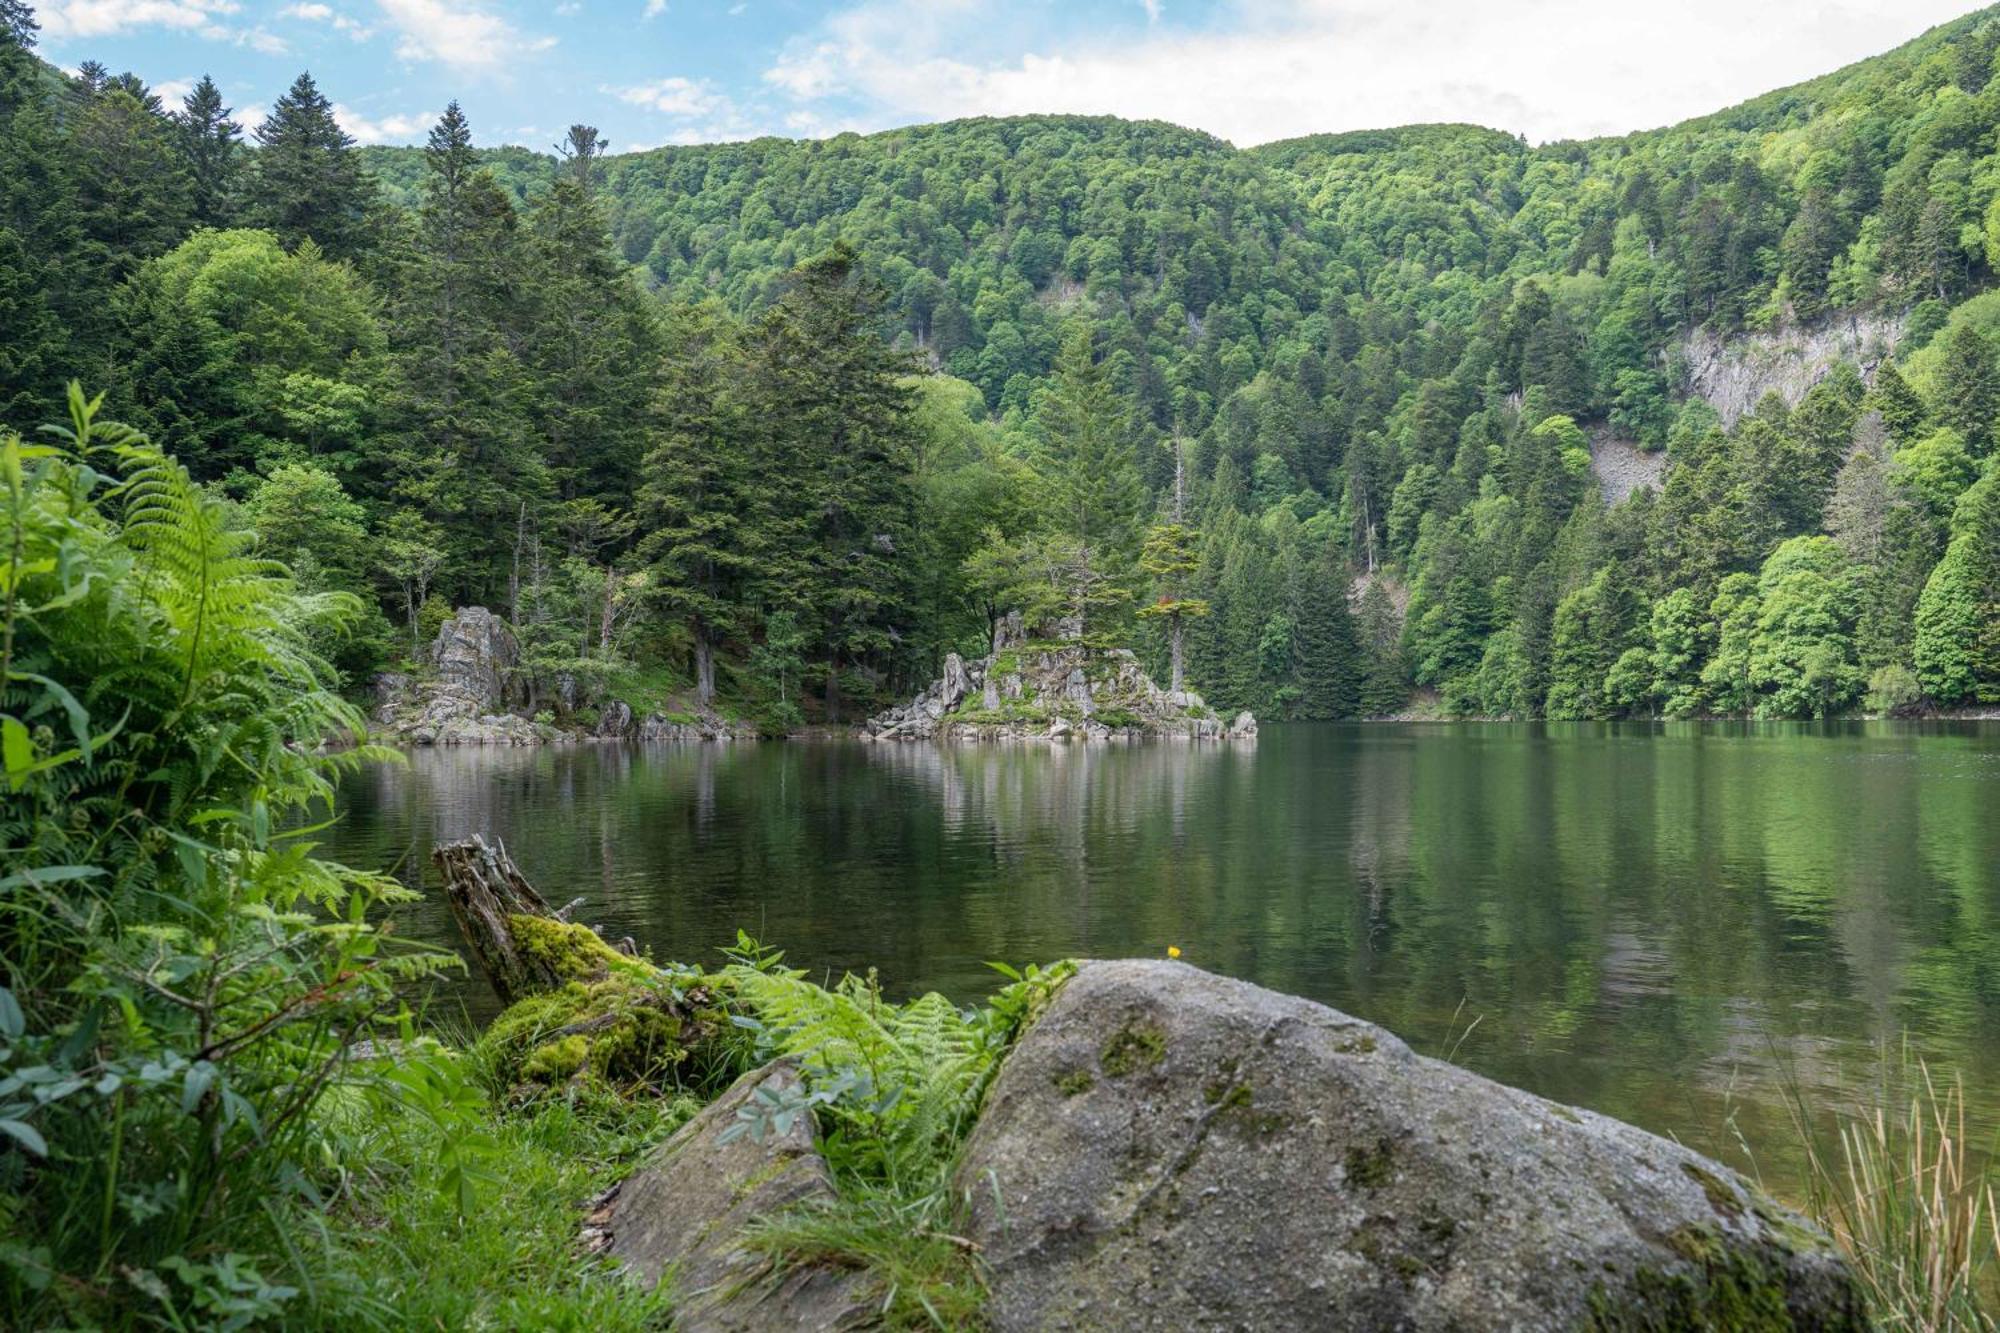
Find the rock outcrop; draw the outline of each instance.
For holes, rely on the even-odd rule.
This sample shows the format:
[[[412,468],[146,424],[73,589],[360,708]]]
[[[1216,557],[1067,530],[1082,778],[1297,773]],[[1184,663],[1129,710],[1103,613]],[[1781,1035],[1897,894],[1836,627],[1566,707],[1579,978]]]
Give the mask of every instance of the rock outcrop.
[[[423,655],[430,672],[422,677],[386,675],[378,678],[377,726],[392,737],[416,745],[535,745],[554,738],[555,732],[507,710],[521,701],[513,673],[519,662],[519,646],[505,620],[482,607],[467,607],[445,621]]]
[[[969,1212],[962,1232],[983,1250],[995,1330],[1088,1329],[1863,1328],[1862,1308],[1853,1279],[1826,1239],[1713,1161],[1623,1123],[1514,1090],[1412,1052],[1388,1032],[1321,1006],[1172,962],[1087,963],[1006,1059],[966,1148],[957,1182]]]
[[[774,1274],[769,1259],[744,1245],[745,1225],[783,1209],[837,1199],[809,1112],[791,1117],[782,1130],[763,1119],[752,1130],[741,1114],[761,1097],[781,1100],[802,1094],[792,1069],[780,1061],[747,1074],[659,1147],[601,1204],[586,1228],[591,1243],[647,1288],[672,1275],[675,1328],[686,1333],[734,1333],[739,1330],[828,1330],[858,1326],[876,1304],[868,1281],[858,1272],[799,1266]]]
[[[1866,378],[1894,351],[1905,331],[1902,317],[1851,312],[1810,328],[1725,336],[1703,328],[1688,332],[1679,350],[1690,390],[1708,401],[1728,427],[1755,408],[1767,393],[1776,392],[1793,406],[1839,362],[1854,363]]]
[[[860,732],[865,740],[1098,740],[1151,737],[1197,740],[1250,739],[1256,735],[1255,721],[1247,711],[1227,725],[1195,693],[1161,691],[1128,649],[1091,649],[1071,640],[1032,640],[1024,633],[1018,615],[1010,615],[997,627],[989,656],[969,664],[956,653],[947,654],[939,679],[909,703],[871,717]]]

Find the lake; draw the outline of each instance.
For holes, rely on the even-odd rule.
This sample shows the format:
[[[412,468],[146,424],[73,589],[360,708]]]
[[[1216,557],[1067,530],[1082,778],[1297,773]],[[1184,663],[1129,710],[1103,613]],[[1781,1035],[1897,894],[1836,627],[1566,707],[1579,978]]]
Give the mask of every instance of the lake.
[[[713,963],[740,926],[815,972],[876,967],[892,992],[937,989],[968,1003],[996,982],[985,961],[1160,954],[1173,945],[1193,964],[1308,996],[1390,1027],[1413,1046],[1543,1094],[1630,1120],[1788,1184],[1795,1170],[1783,1106],[1790,1087],[1821,1105],[1851,1104],[1894,1077],[1909,1052],[1965,1076],[1980,1142],[2000,1123],[2000,723],[1841,723],[1822,726],[1729,724],[1270,726],[1254,745],[936,746],[836,742],[429,751],[348,778],[333,854],[426,884],[431,844],[477,832],[500,838],[548,899],[585,898],[576,916],[672,958]],[[427,939],[456,940],[435,886],[400,926]],[[482,1019],[494,1010],[482,983],[445,998]]]

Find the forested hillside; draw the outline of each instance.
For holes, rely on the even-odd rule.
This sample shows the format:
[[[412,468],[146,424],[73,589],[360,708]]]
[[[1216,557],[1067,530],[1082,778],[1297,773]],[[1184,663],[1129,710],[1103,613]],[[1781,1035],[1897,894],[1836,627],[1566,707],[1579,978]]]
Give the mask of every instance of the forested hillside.
[[[1247,151],[1172,125],[1062,116],[970,121],[810,142],[766,140],[612,156],[585,126],[555,155],[478,147],[454,107],[422,150],[354,149],[305,75],[246,144],[210,84],[167,109],[130,75],[55,76],[32,56],[32,15],[12,2],[0,65],[0,411],[17,426],[53,416],[64,379],[77,376],[216,487],[308,585],[370,593],[371,627],[333,647],[352,681],[410,652],[451,605],[484,600],[515,620],[536,701],[560,712],[620,695],[740,708],[780,727],[909,688],[1011,607],[1092,642],[1136,642],[1164,671],[1170,639],[1183,640],[1189,681],[1220,708],[1313,718],[1400,710],[1417,690],[1446,712],[1560,717],[1790,715],[2000,702],[2000,342],[2000,81],[1992,80],[2000,20],[1982,10],[1887,55],[1698,121],[1618,139],[1536,146],[1489,128],[1433,126],[1311,137]],[[1865,310],[1890,330],[1794,404],[1773,398],[1728,427],[1690,389],[1680,350],[1690,331],[1781,340]],[[1607,440],[1665,453],[1664,483],[1607,508],[1592,469]]]

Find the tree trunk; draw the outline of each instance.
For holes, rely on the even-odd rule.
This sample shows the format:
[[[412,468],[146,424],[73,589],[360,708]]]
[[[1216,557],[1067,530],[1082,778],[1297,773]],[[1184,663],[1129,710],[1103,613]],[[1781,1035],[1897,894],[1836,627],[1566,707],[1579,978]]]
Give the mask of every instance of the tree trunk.
[[[706,627],[697,624],[694,636],[694,646],[697,701],[704,710],[711,705],[715,694],[715,676],[714,647]]]
[[[1169,617],[1170,677],[1170,692],[1177,694],[1183,692],[1184,682],[1183,619],[1180,612],[1175,611]]]
[[[606,567],[599,637],[599,656],[608,662],[611,658],[615,612],[616,577],[614,565],[608,563]]]
[[[465,840],[437,845],[432,856],[443,877],[446,898],[465,941],[503,1004],[561,985],[563,980],[547,959],[540,959],[522,949],[509,918],[524,916],[553,918],[557,915],[524,878],[501,846],[490,846],[477,834]]]

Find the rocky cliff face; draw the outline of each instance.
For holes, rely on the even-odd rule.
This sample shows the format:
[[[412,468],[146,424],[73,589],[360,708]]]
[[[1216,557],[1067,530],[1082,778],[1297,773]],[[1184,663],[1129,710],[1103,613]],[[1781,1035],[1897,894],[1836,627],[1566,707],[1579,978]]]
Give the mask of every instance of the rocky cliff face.
[[[1250,739],[1256,735],[1257,722],[1247,711],[1225,724],[1196,693],[1161,691],[1128,650],[1094,650],[1072,643],[1032,640],[1025,634],[1018,616],[1008,616],[996,630],[990,655],[968,664],[956,653],[947,655],[941,677],[913,701],[870,718],[860,733],[865,740],[990,739],[1100,740],[1148,737],[1197,740]]]
[[[1850,313],[1813,328],[1723,336],[1702,328],[1685,336],[1680,349],[1691,391],[1710,402],[1728,427],[1750,412],[1768,392],[1777,392],[1793,406],[1839,362],[1853,362],[1866,378],[1893,353],[1903,334],[1904,322],[1900,316]]]

